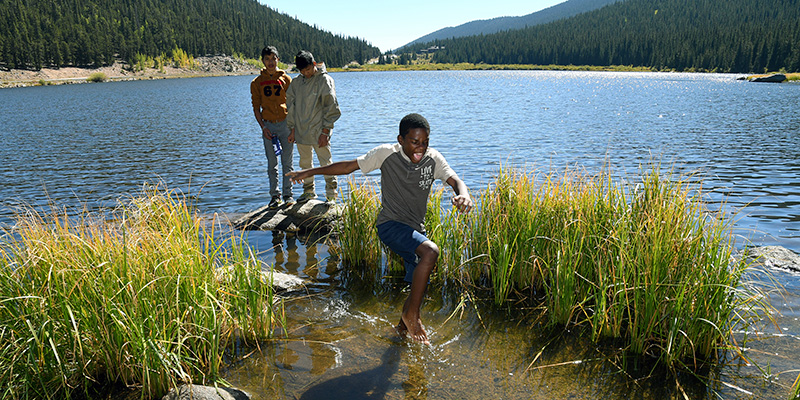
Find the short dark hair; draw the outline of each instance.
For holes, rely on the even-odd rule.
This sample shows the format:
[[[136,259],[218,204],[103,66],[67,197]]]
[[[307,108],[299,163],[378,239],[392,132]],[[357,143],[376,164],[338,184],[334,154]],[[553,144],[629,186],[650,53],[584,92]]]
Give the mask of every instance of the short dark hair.
[[[263,57],[267,55],[273,54],[277,57],[275,58],[280,58],[277,50],[276,47],[272,46],[266,46],[262,49],[261,53],[261,57],[263,60]]]
[[[300,50],[302,51],[298,52],[295,58],[295,63],[297,70],[301,70],[305,68],[309,65],[315,64],[314,56],[309,51],[305,50]]]
[[[399,133],[401,137],[405,137],[411,129],[416,129],[421,128],[425,129],[428,134],[430,134],[430,126],[428,122],[422,115],[415,113],[411,113],[402,118],[400,122],[399,129]]]

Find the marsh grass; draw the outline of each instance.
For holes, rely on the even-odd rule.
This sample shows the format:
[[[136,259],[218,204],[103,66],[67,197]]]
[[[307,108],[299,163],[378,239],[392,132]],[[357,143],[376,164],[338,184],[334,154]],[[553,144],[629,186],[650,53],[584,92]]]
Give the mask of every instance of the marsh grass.
[[[459,288],[490,289],[498,307],[525,302],[543,310],[547,326],[582,327],[595,342],[610,339],[626,344],[625,351],[653,357],[668,366],[696,370],[703,362],[715,360],[721,351],[738,349],[731,332],[762,320],[770,309],[761,294],[741,279],[749,265],[733,258],[734,242],[732,223],[723,210],[709,211],[702,186],[688,177],[677,178],[655,166],[633,179],[614,180],[609,170],[593,176],[574,169],[548,175],[534,175],[510,169],[501,169],[493,182],[481,193],[477,210],[467,216],[441,206],[441,192],[433,192],[426,220],[429,238],[439,245],[441,252],[437,273],[431,282]],[[342,245],[344,252],[355,251],[362,239],[352,238]],[[364,226],[372,222],[364,215]],[[345,229],[339,236],[350,235]]]
[[[747,268],[745,261],[734,261],[732,221],[724,219],[724,212],[712,212],[707,209],[702,186],[691,184],[688,178],[678,179],[654,166],[650,171],[643,171],[638,181],[630,183],[613,182],[608,171],[594,177],[569,170],[560,177],[546,176],[536,185],[529,176],[512,171],[501,171],[493,190],[487,190],[482,198],[474,242],[487,245],[471,250],[491,255],[489,264],[483,266],[493,279],[495,293],[509,293],[512,289],[540,292],[543,296],[550,325],[579,325],[588,327],[593,340],[605,338],[625,338],[630,351],[659,358],[669,366],[683,362],[714,359],[721,346],[727,346],[735,325],[758,321],[757,311],[767,306],[756,293],[749,293],[743,288],[742,275]],[[509,258],[517,264],[516,272],[508,270],[504,263]]]
[[[791,400],[795,400],[800,399],[800,374],[798,374],[798,375],[793,384],[793,385],[789,399]]]
[[[85,212],[76,218],[57,208],[46,214],[29,209],[19,213],[13,232],[6,232],[0,252],[0,398],[59,398],[82,397],[105,386],[121,384],[141,388],[145,397],[159,397],[180,382],[216,383],[225,348],[236,341],[268,339],[280,320],[280,303],[275,302],[268,279],[263,278],[259,263],[247,246],[235,237],[222,238],[212,224],[201,221],[183,197],[171,192],[152,187],[105,218]]]
[[[380,269],[383,256],[383,246],[377,236],[375,229],[375,224],[380,205],[379,196],[375,186],[366,181],[361,183],[349,180],[349,192],[346,201],[347,205],[342,212],[338,233],[347,232],[338,236],[339,246],[333,249],[345,263],[358,266],[371,271],[376,271]]]

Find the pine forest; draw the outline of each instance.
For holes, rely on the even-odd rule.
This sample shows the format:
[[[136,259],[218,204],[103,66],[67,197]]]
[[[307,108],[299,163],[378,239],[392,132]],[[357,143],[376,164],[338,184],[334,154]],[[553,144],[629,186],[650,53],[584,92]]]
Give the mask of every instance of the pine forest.
[[[495,64],[576,65],[610,66],[617,65],[652,68],[660,70],[733,72],[739,73],[777,71],[800,72],[800,0],[625,0],[597,10],[547,24],[492,34],[442,40],[416,45],[408,49],[413,50],[438,46],[440,50],[433,55],[433,62],[456,63],[461,62]]]
[[[553,22],[491,34],[437,40],[405,47],[394,53],[414,53],[423,49],[437,49],[430,60],[435,63],[621,66],[643,67],[658,70],[760,73],[771,71],[800,72],[800,0],[623,0],[598,9]],[[279,12],[255,0],[3,0],[0,4],[0,68],[34,69],[69,66],[100,67],[121,59],[132,63],[140,56],[154,57],[179,50],[191,56],[240,54],[249,58],[258,58],[260,49],[267,44],[276,46],[284,61],[290,61],[299,49],[308,49],[329,66],[340,67],[354,61],[361,64],[380,55],[380,50],[365,39],[336,35]]]
[[[250,58],[259,58],[261,49],[266,45],[275,45],[284,61],[291,61],[298,50],[306,49],[330,66],[342,66],[352,61],[363,62],[378,55],[380,50],[362,39],[335,35],[278,12],[254,0],[1,0],[0,5],[0,68],[36,69],[69,66],[97,67],[111,64],[118,58],[133,63],[137,54],[153,57],[179,49],[192,56],[240,54]]]

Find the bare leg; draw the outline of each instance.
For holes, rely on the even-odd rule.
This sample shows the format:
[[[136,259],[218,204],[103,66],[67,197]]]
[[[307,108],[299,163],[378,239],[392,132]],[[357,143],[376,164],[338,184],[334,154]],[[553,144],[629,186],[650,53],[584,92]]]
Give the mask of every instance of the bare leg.
[[[411,291],[404,305],[402,315],[399,324],[395,327],[399,334],[409,336],[414,340],[426,344],[430,344],[420,318],[420,310],[423,298],[426,291],[429,278],[434,268],[438,258],[439,250],[435,243],[431,241],[426,241],[416,249],[416,253],[419,257],[419,261],[414,271],[411,284]]]

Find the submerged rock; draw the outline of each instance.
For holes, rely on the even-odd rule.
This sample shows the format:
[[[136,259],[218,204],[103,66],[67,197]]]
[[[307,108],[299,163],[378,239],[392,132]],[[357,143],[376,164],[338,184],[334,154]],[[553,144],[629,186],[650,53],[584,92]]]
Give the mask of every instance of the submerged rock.
[[[250,400],[252,396],[240,390],[232,388],[216,387],[196,385],[190,385],[186,384],[172,390],[161,399],[164,400]]]
[[[287,291],[292,291],[297,290],[305,286],[305,282],[297,276],[275,271],[271,271],[272,286],[280,290]],[[270,273],[262,270],[262,278],[266,283],[270,278]]]
[[[276,271],[267,271],[261,270],[261,278],[262,282],[267,283],[271,281],[272,286],[278,291],[293,291],[301,289],[305,286],[305,281],[297,276]],[[217,269],[217,279],[223,281],[231,279],[232,267],[229,266]]]
[[[341,208],[335,204],[316,200],[310,200],[303,203],[297,203],[290,205],[283,205],[274,209],[265,206],[244,215],[232,221],[232,225],[237,229],[248,230],[263,230],[293,232],[325,232],[329,231],[333,222],[339,219],[341,215]]]
[[[746,256],[768,267],[789,270],[795,272],[800,272],[800,256],[787,248],[780,246],[762,246],[760,247],[754,247],[746,249]]]

